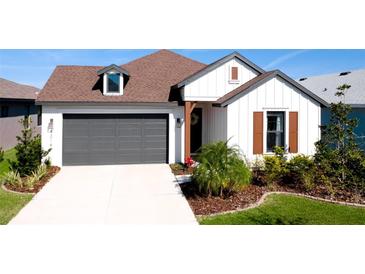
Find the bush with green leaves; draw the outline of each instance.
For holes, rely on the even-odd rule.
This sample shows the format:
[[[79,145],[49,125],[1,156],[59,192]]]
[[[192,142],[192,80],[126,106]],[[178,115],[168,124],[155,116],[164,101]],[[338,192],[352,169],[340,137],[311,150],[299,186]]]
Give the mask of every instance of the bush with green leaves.
[[[264,156],[264,168],[265,178],[267,182],[267,184],[271,184],[277,182],[281,182],[282,178],[286,175],[287,171],[286,167],[286,163],[287,159],[284,148],[276,146],[273,151],[274,151],[274,155],[270,156]]]
[[[6,184],[19,188],[26,188],[30,190],[32,190],[37,182],[41,180],[47,173],[48,169],[46,165],[40,165],[30,176],[24,177],[22,178],[18,172],[12,170],[4,174],[1,179]]]
[[[304,187],[307,191],[313,188],[315,182],[314,179],[316,173],[313,159],[309,156],[302,155],[296,155],[291,158],[286,164],[286,173],[284,176],[283,181],[288,184],[296,184],[297,186]]]
[[[8,184],[15,187],[23,187],[24,185],[24,183],[21,177],[18,172],[14,171],[9,171],[3,175],[1,179],[2,179],[3,183]]]
[[[193,180],[201,194],[219,196],[224,196],[232,194],[234,191],[238,191],[251,182],[251,172],[245,163],[245,162],[241,156],[237,147],[231,147],[225,142],[221,141],[219,142],[203,145],[197,158],[198,164],[193,173]]]
[[[352,110],[350,105],[346,104],[343,101],[346,91],[352,87],[349,85],[346,84],[339,86],[336,94],[341,100],[337,103],[332,103],[330,107],[330,123],[322,128],[321,140],[316,143],[316,147],[315,162],[319,169],[320,173],[320,179],[328,185],[330,189],[347,190],[361,195],[365,195],[365,153],[359,147],[356,141],[355,129],[358,125],[358,119],[349,117]]]
[[[287,154],[285,150],[281,147],[274,147],[274,155],[270,156],[264,156],[264,177],[267,184],[277,183],[281,183],[298,187],[303,187],[306,189],[312,189],[314,182],[315,167],[313,159],[311,157],[303,155],[295,155],[288,160]]]
[[[19,173],[21,177],[29,175],[38,168],[41,163],[42,158],[48,155],[51,150],[44,151],[41,146],[41,140],[40,135],[33,136],[33,129],[29,126],[31,123],[31,118],[30,117],[19,120],[23,127],[20,136],[17,136],[18,143],[15,147],[16,151],[16,161],[9,161],[11,170],[15,171]]]

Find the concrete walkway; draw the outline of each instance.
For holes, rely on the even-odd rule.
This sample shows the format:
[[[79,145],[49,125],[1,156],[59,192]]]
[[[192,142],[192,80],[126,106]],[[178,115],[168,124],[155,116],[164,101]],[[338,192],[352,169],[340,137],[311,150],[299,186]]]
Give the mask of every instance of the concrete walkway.
[[[197,224],[195,217],[175,180],[167,164],[150,164],[146,165],[95,166],[75,166],[63,167],[59,173],[28,203],[9,224]]]

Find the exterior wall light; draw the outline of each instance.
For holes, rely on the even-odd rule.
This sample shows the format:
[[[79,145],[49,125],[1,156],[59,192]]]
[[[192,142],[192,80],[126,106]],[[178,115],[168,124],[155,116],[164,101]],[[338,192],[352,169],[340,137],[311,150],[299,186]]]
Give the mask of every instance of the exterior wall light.
[[[184,121],[182,118],[177,118],[176,123],[177,128],[181,128]]]
[[[53,131],[54,123],[53,122],[53,118],[51,118],[48,124],[48,125],[47,129],[49,133],[52,133]]]

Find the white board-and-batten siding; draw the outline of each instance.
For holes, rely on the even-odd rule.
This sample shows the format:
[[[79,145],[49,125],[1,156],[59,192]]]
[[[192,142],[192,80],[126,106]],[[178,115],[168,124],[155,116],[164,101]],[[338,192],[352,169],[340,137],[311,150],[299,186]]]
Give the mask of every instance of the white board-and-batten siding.
[[[249,161],[257,158],[253,154],[253,113],[257,111],[264,112],[264,155],[266,152],[266,129],[267,125],[266,118],[267,111],[281,111],[285,112],[285,146],[288,147],[289,133],[289,112],[293,111],[298,112],[298,153],[302,153],[308,155],[313,155],[315,151],[315,142],[320,139],[321,108],[319,103],[315,101],[302,92],[281,80],[277,77],[268,81],[254,90],[248,92],[234,102],[227,106],[227,139],[229,139],[230,145],[238,145],[241,151]]]
[[[182,96],[184,101],[214,101],[238,87],[244,83],[250,80],[258,75],[258,73],[237,58],[233,58],[220,66],[197,79],[190,83],[185,86],[182,91]],[[238,81],[231,81],[231,67],[238,67]]]

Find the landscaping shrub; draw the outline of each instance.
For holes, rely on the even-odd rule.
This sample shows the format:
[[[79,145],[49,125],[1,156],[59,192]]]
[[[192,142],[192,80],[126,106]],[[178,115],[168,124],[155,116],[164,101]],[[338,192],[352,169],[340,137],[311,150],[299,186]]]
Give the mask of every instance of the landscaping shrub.
[[[285,183],[300,186],[298,187],[303,187],[307,190],[312,189],[314,185],[315,167],[313,159],[311,157],[303,155],[296,155],[289,160],[286,164],[286,173],[283,180]]]
[[[3,175],[1,179],[2,179],[3,183],[18,187],[23,187],[23,181],[21,177],[18,172],[14,171],[9,171]]]
[[[251,180],[251,172],[242,159],[237,147],[229,147],[227,143],[221,141],[214,143],[205,145],[202,147],[197,159],[199,163],[193,172],[193,179],[197,186],[199,191],[203,194],[217,196],[229,195],[233,192],[243,188],[244,186],[249,184]]]
[[[330,123],[322,128],[321,140],[316,143],[316,147],[315,162],[319,170],[320,178],[333,191],[340,190],[344,190],[361,195],[365,195],[365,155],[356,142],[354,130],[358,126],[358,122],[356,118],[350,118],[350,114],[352,110],[350,105],[343,103],[343,98],[346,92],[351,86],[345,84],[338,87],[338,91],[335,95],[341,98],[338,103],[332,103],[330,107]]]
[[[259,186],[263,186],[267,184],[266,178],[265,177],[265,173],[264,169],[265,165],[264,160],[261,159],[257,157],[254,161],[250,163],[250,167],[252,171],[252,183],[255,185]]]
[[[4,174],[2,178],[3,182],[17,188],[26,188],[30,190],[32,190],[37,182],[41,180],[47,173],[48,169],[46,165],[41,165],[34,171],[33,171],[31,175],[23,178],[20,175],[17,171],[12,171],[12,170]]]
[[[32,123],[30,118],[25,118],[20,120],[21,125],[22,124],[23,128],[21,132],[21,136],[17,136],[18,143],[15,148],[17,152],[16,153],[16,161],[9,161],[11,170],[15,171],[19,173],[21,177],[29,175],[38,168],[41,163],[42,158],[49,154],[50,150],[46,151],[42,150],[41,145],[41,139],[39,135],[33,136],[33,131],[31,127],[28,126]]]
[[[267,182],[267,184],[271,184],[276,182],[279,183],[286,174],[287,173],[286,166],[286,161],[287,161],[284,148],[278,147],[274,147],[274,155],[272,156],[264,156],[264,168],[265,178]]]
[[[312,188],[314,183],[314,179],[315,169],[314,161],[309,156],[301,155],[297,155],[293,156],[289,161],[287,158],[287,154],[283,148],[279,147],[274,147],[274,156],[264,156],[264,169],[263,167],[264,174],[264,179],[267,184],[277,183],[279,184],[281,183],[307,189],[308,190]]]
[[[48,169],[49,168],[51,167],[51,162],[50,158],[46,158],[44,161],[44,163]]]

